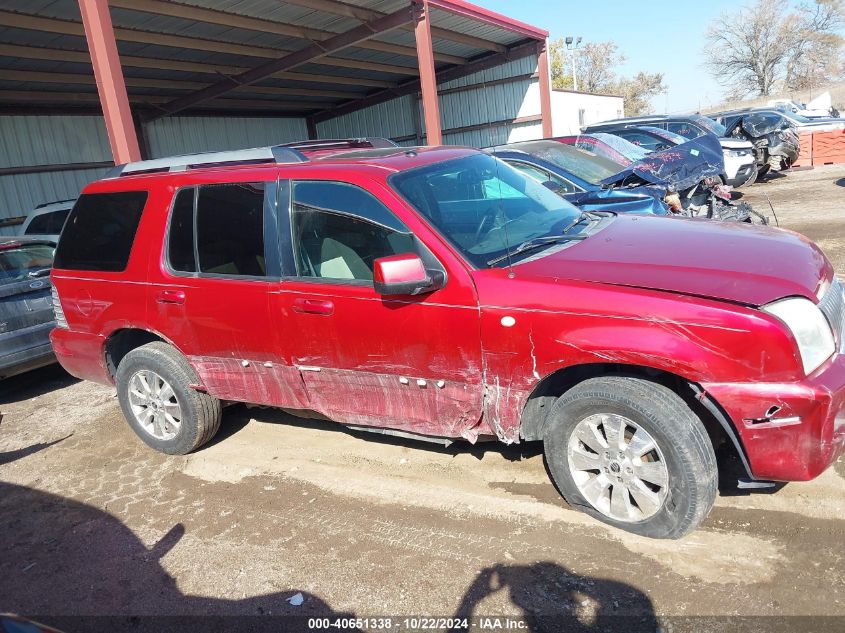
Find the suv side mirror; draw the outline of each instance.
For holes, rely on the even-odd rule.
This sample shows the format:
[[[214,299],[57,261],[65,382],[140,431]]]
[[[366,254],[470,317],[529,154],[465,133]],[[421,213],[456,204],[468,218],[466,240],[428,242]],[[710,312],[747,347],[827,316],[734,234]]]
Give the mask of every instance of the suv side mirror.
[[[439,271],[430,271],[426,270],[424,263],[418,255],[409,253],[378,258],[374,262],[374,287],[376,292],[384,296],[397,295],[418,295],[432,292],[442,287],[445,280],[443,273]]]

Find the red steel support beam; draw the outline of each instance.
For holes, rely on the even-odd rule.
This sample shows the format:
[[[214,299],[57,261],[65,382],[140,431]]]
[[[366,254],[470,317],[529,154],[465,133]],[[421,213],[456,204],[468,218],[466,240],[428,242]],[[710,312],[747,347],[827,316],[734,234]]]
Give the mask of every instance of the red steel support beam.
[[[371,38],[375,35],[396,29],[415,21],[416,9],[412,6],[400,9],[395,12],[324,40],[313,43],[300,50],[272,60],[232,77],[228,77],[207,87],[178,98],[162,106],[156,118],[172,114],[227,93],[240,87],[257,82],[278,72],[287,71],[306,64],[316,62],[322,58]]]
[[[427,145],[442,145],[442,136],[435,66],[434,61],[429,0],[422,0],[419,4],[422,10],[415,28],[415,35],[417,47],[418,64],[420,73],[420,83]]]
[[[552,114],[551,97],[551,78],[548,57],[548,48],[545,42],[538,48],[538,67],[540,94],[540,104],[542,120],[542,130],[543,138],[551,138],[553,135]]]
[[[462,0],[429,0],[428,4],[433,8],[438,9],[476,21],[507,30],[533,39],[544,40],[548,38],[548,31],[527,24]]]
[[[101,104],[113,157],[116,164],[131,162],[140,160],[141,156],[123,75],[108,7],[107,0],[79,0],[79,4]]]

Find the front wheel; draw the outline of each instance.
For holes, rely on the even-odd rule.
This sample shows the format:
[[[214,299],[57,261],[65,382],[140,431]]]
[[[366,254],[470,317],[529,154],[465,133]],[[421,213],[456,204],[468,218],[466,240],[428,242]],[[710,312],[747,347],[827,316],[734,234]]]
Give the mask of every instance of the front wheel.
[[[715,501],[717,486],[717,465],[712,445],[701,421],[679,396],[664,386],[641,379],[626,377],[601,377],[584,381],[563,395],[553,407],[544,441],[546,461],[553,480],[564,498],[572,505],[609,524],[627,531],[654,538],[677,539],[694,530],[706,517]]]

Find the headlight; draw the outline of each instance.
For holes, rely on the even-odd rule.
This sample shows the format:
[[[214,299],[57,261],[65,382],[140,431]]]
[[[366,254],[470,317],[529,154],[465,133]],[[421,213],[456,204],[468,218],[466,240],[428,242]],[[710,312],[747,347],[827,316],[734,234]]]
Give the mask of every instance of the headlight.
[[[804,298],[786,298],[763,307],[763,310],[780,319],[789,329],[796,340],[802,360],[804,371],[808,376],[835,352],[835,344],[832,331],[830,326],[820,309],[810,301]]]
[[[730,157],[737,158],[746,156],[750,154],[750,150],[724,150],[724,155]]]

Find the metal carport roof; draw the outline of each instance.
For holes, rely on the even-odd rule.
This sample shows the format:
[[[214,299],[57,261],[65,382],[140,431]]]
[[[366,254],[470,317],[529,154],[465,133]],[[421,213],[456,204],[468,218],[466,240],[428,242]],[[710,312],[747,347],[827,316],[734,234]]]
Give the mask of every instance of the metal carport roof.
[[[109,0],[109,8],[132,111],[146,119],[175,114],[229,114],[268,113],[322,120],[420,89],[418,57],[412,14],[423,6],[423,0],[186,0]],[[71,0],[5,0],[0,11],[0,112],[41,112],[100,111],[99,99],[78,2]],[[425,0],[430,16],[433,56],[438,82],[456,78],[534,52],[545,46],[546,32],[457,0]],[[267,72],[276,63],[282,70]],[[372,33],[372,25],[385,30]]]

